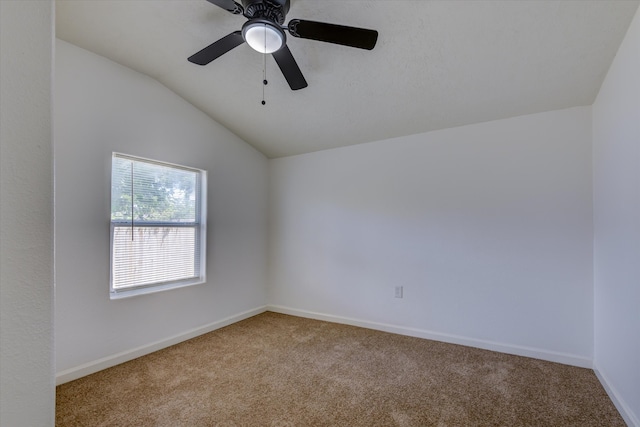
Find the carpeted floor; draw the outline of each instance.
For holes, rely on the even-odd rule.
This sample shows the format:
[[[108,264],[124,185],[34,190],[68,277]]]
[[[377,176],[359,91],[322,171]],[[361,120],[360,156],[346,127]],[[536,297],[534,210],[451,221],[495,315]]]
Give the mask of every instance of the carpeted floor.
[[[200,337],[57,387],[56,425],[60,427],[137,426],[282,426],[598,426],[626,426],[591,370],[449,344],[268,312]]]

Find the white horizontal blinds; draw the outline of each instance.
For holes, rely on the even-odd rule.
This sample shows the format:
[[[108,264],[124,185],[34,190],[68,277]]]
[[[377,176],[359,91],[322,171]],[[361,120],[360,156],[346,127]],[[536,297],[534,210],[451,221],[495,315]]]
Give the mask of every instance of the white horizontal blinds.
[[[114,291],[175,282],[197,278],[200,274],[200,260],[199,171],[114,154],[112,168],[111,228],[112,236],[112,287]]]
[[[197,230],[193,227],[133,227],[133,240],[131,226],[114,226],[113,245],[113,287],[117,289],[128,288],[153,284],[165,283],[197,277],[196,263],[198,259],[196,252],[196,244]]]

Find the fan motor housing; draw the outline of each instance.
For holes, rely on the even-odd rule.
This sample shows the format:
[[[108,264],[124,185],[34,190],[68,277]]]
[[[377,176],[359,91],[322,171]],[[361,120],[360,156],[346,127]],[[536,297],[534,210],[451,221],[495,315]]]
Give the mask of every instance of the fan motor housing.
[[[242,0],[242,3],[245,10],[245,16],[250,19],[255,19],[259,18],[268,20],[283,25],[290,6],[290,0]]]

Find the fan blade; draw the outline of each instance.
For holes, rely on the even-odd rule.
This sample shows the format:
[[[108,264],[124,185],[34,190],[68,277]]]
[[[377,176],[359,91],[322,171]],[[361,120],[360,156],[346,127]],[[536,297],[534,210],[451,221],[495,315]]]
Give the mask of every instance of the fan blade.
[[[373,30],[344,26],[333,24],[295,19],[288,23],[288,29],[292,36],[306,39],[310,39],[369,50],[373,49],[377,41],[378,36],[378,32]]]
[[[232,13],[237,14],[242,14],[244,11],[241,5],[237,3],[233,0],[206,0],[213,4]]]
[[[206,65],[229,51],[245,42],[241,32],[242,31],[236,31],[211,44],[195,54],[188,58],[188,61],[200,65]]]
[[[272,54],[275,60],[292,90],[298,90],[307,87],[308,85],[289,48],[285,45],[280,49]]]

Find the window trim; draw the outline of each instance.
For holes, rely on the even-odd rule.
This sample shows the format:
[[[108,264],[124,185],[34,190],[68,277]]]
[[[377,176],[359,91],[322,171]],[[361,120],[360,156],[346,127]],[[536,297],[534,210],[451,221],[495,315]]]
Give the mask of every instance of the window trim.
[[[196,222],[151,221],[138,223],[127,220],[111,220],[111,212],[109,216],[110,237],[109,292],[110,299],[120,299],[202,284],[206,283],[206,260],[207,208],[207,171],[202,169],[120,153],[114,151],[111,156],[110,185],[113,185],[113,162],[115,158],[121,158],[137,162],[141,162],[188,171],[196,173]],[[199,275],[189,278],[146,284],[119,289],[113,288],[114,260],[114,229],[119,226],[131,227],[133,222],[134,228],[156,228],[160,227],[195,228],[195,247],[200,249],[196,251],[199,258],[196,262],[199,267]],[[110,213],[112,202],[112,190],[110,190]]]

